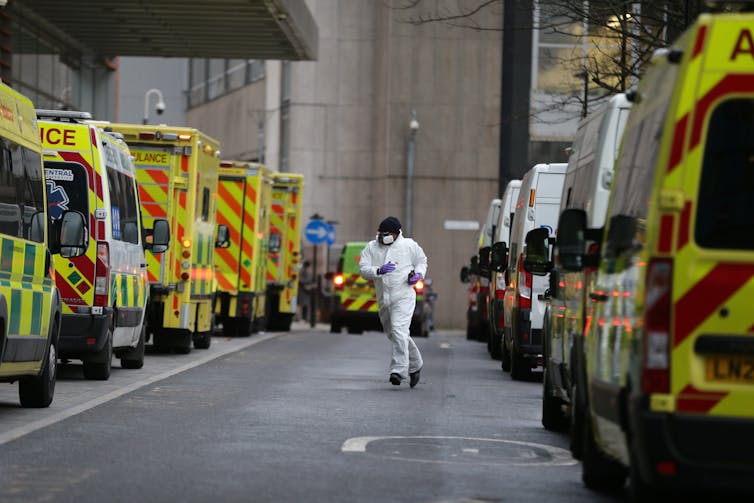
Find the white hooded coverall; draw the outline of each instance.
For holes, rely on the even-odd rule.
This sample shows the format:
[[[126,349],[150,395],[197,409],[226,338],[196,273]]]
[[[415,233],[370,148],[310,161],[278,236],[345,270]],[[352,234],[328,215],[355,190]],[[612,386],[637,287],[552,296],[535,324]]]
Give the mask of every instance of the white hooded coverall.
[[[418,348],[410,336],[410,325],[416,302],[416,294],[413,286],[407,282],[410,271],[426,276],[427,258],[421,247],[412,239],[406,238],[399,234],[396,240],[391,245],[384,245],[375,240],[370,241],[361,253],[359,265],[360,275],[367,280],[374,280],[379,310],[379,317],[386,335],[392,343],[392,354],[390,368],[390,373],[396,373],[406,380],[409,374],[421,369],[423,361]],[[395,270],[382,275],[377,274],[377,270],[387,262],[395,263]]]

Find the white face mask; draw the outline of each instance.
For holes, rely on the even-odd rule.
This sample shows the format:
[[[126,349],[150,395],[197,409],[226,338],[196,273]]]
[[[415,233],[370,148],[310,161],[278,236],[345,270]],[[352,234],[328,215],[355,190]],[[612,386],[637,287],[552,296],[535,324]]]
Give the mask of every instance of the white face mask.
[[[382,234],[384,233],[381,233],[377,235],[377,237],[378,241],[382,244],[386,245],[390,245],[394,242],[394,238],[392,234],[388,233]]]

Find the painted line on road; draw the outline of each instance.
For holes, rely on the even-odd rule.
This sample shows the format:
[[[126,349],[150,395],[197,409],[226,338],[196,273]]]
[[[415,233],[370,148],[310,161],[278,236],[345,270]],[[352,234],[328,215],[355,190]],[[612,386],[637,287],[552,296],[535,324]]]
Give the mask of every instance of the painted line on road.
[[[406,440],[419,439],[442,440],[463,440],[475,442],[484,442],[501,443],[544,450],[551,456],[551,460],[540,462],[530,462],[522,463],[513,461],[509,462],[493,463],[520,466],[531,466],[535,464],[539,466],[568,466],[578,464],[577,460],[573,459],[570,452],[564,449],[544,444],[514,440],[451,436],[366,436],[347,439],[342,445],[341,452],[366,453],[367,447],[371,442],[383,440]],[[419,462],[444,464],[455,463],[455,461],[445,460],[437,460],[397,457],[396,459]],[[532,456],[524,455],[526,457],[536,458],[536,454]],[[462,452],[468,450],[462,448]]]
[[[439,347],[442,349],[448,349],[450,348],[450,344],[448,343],[441,343]]]
[[[209,353],[202,357],[178,367],[136,382],[86,402],[22,426],[0,433],[0,446],[37,430],[51,425],[86,411],[153,383],[173,376],[204,364],[228,354],[242,350],[256,344],[284,335],[290,334],[290,332],[280,332],[257,335],[244,344],[223,349],[218,352]]]

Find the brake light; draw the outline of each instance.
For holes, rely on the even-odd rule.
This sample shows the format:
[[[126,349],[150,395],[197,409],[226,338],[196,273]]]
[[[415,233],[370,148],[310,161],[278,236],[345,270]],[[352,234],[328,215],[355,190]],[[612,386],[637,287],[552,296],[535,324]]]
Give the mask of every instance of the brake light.
[[[533,275],[526,271],[523,266],[523,254],[519,255],[518,269],[519,273],[517,294],[518,306],[520,308],[527,309],[531,309],[532,305],[531,300]]]
[[[157,137],[155,132],[140,132],[139,135],[139,139],[146,140],[153,140]]]
[[[252,300],[247,297],[243,297],[241,300],[240,312],[240,316],[244,317],[248,317],[250,315],[251,307],[251,301]]]
[[[228,161],[221,161],[220,163],[220,167],[224,167],[229,168],[234,166],[234,164],[232,162]]]
[[[423,280],[419,280],[414,284],[414,288],[417,293],[421,293],[424,291],[425,285]]]
[[[345,281],[344,276],[341,274],[336,274],[333,278],[333,285],[335,289],[339,290],[343,289],[343,288]]]
[[[505,290],[503,289],[495,289],[495,298],[499,300],[503,300],[505,296]]]
[[[107,306],[109,303],[110,279],[109,245],[105,242],[97,242],[97,256],[95,269],[94,288],[94,306]]]
[[[646,276],[645,317],[645,327],[643,341],[643,351],[641,379],[641,388],[644,393],[668,393],[670,388],[670,356],[669,352],[671,340],[670,327],[672,291],[672,259],[653,259],[648,262]]]

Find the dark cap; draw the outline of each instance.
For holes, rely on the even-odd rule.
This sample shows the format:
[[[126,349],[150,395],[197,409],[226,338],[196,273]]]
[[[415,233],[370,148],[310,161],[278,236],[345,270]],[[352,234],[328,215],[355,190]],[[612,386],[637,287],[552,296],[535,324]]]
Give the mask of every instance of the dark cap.
[[[401,223],[396,217],[390,216],[383,220],[380,224],[378,228],[378,232],[382,232],[397,233],[401,230]]]

